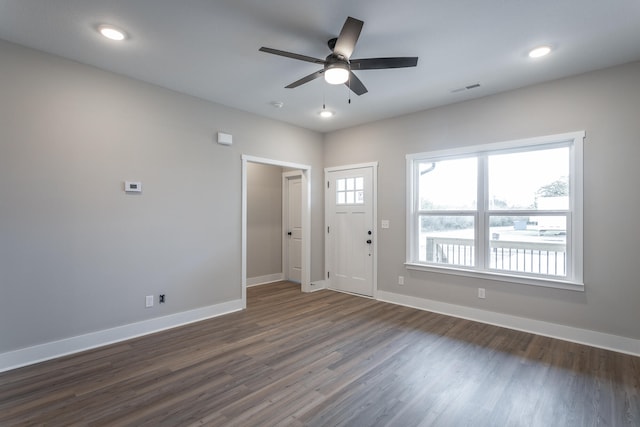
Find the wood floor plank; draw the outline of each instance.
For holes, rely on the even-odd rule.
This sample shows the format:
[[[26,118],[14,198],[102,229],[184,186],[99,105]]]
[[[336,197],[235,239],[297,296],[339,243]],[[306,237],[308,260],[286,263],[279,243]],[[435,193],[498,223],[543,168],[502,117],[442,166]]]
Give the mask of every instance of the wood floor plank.
[[[301,294],[299,286],[285,281],[248,289],[248,309],[246,310],[0,374],[0,426],[36,425],[67,426],[404,426],[597,426],[640,426],[640,358],[623,354],[330,291]]]

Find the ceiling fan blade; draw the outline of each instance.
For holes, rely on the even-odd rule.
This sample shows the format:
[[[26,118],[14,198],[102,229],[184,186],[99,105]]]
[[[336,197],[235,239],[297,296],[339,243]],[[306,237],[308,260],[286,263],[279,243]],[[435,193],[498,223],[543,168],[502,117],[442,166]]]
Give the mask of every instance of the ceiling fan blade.
[[[392,68],[398,68],[415,67],[418,61],[418,57],[390,57],[388,58],[377,58],[355,59],[351,60],[350,63],[351,68],[357,70],[385,69]]]
[[[364,23],[363,21],[348,16],[333,49],[334,53],[344,56],[348,60],[352,54]]]
[[[319,77],[324,73],[324,69],[323,69],[306,76],[286,86],[285,88],[295,88],[301,85],[309,82]]]
[[[364,94],[368,92],[367,88],[364,85],[353,72],[350,72],[349,80],[345,83],[351,90],[359,96]]]
[[[314,58],[309,56],[293,53],[271,48],[265,47],[260,47],[259,51],[273,54],[281,56],[304,61],[319,64],[323,64],[326,62],[322,59]]]

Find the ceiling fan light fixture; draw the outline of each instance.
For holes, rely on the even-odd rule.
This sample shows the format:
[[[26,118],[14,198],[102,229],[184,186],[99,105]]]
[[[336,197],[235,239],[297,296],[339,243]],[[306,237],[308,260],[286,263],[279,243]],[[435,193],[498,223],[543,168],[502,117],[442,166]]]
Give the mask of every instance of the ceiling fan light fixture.
[[[349,77],[349,70],[342,64],[336,64],[327,68],[324,73],[324,77],[326,82],[334,85],[343,84],[347,82]]]

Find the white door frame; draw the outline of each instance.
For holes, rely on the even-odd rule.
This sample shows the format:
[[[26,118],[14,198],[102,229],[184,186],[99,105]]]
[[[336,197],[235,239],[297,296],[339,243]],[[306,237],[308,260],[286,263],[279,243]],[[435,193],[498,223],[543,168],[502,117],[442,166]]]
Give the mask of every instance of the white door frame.
[[[378,162],[372,162],[340,166],[324,168],[324,177],[325,187],[328,180],[328,173],[338,171],[342,171],[361,168],[371,167],[373,174],[372,183],[373,205],[373,228],[374,232],[373,245],[373,252],[374,256],[373,261],[373,299],[377,299],[377,293],[378,289],[377,282],[377,264],[378,254],[377,245],[379,238],[379,232],[377,224],[377,192],[378,170]],[[328,226],[328,219],[327,204],[325,201],[325,215],[324,234],[325,258],[324,279],[328,281],[328,285],[330,288],[330,281],[327,277],[329,266],[330,249],[327,241],[328,239],[326,231]]]
[[[242,231],[241,235],[242,243],[241,248],[242,264],[242,273],[241,296],[243,309],[246,309],[247,304],[246,300],[247,276],[247,162],[271,165],[300,170],[302,182],[302,202],[301,211],[303,230],[301,289],[304,292],[311,292],[310,279],[310,273],[311,269],[310,262],[311,257],[310,252],[310,217],[311,195],[311,166],[271,159],[257,157],[243,154],[242,157]]]
[[[282,232],[282,268],[283,276],[287,279],[289,268],[289,255],[288,246],[290,242],[286,233],[289,222],[289,215],[288,211],[289,207],[289,189],[288,185],[290,179],[302,178],[302,170],[296,170],[294,171],[283,172],[282,177]]]

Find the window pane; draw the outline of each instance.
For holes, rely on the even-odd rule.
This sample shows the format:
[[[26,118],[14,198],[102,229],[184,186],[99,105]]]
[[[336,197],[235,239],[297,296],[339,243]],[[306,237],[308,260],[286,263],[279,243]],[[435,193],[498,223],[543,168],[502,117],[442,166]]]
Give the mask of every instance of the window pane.
[[[357,204],[364,204],[364,177],[351,177],[349,178],[344,178],[336,179],[336,205]]]
[[[347,178],[346,181],[346,189],[349,190],[353,190],[354,188],[354,178]]]
[[[556,276],[566,276],[566,216],[490,216],[490,249],[489,253],[491,269]]]
[[[492,155],[488,157],[489,195],[489,209],[494,210],[509,210],[528,209],[551,210],[569,210],[569,190],[568,186],[569,166],[569,147],[558,148],[516,153]]]
[[[419,205],[419,210],[475,210],[477,195],[477,158],[459,159],[434,162],[423,162],[418,165]]]
[[[424,262],[462,266],[475,266],[474,253],[474,216],[453,216],[423,215],[419,217],[420,223],[419,246],[419,261]]]
[[[352,191],[350,191],[346,193],[346,203],[349,204],[354,204],[354,192]]]

